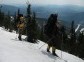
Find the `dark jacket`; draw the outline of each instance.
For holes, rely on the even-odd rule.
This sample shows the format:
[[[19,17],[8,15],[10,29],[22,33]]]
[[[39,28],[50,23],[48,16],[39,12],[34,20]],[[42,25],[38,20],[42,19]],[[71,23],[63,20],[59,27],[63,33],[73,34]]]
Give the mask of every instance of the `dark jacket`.
[[[61,34],[58,27],[56,26],[55,26],[52,32],[51,37],[48,36],[49,40],[47,43],[51,46],[53,46],[59,49],[61,48]]]
[[[60,41],[61,37],[60,30],[56,23],[57,23],[57,18],[56,13],[54,16],[54,14],[50,16],[46,25],[45,26],[44,31],[48,39],[47,43],[49,44],[47,45],[53,46],[57,48],[60,48],[61,46],[61,39]]]

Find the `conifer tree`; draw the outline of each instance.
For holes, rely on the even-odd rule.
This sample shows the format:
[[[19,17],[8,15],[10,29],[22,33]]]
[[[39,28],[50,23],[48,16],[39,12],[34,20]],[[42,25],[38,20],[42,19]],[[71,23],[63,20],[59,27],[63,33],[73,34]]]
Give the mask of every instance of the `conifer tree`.
[[[10,12],[8,10],[8,14],[5,19],[6,20],[5,23],[5,29],[7,29],[8,30],[10,26]]]
[[[14,20],[13,16],[10,16],[10,21],[9,32],[13,32],[12,31],[14,27]]]
[[[70,53],[75,54],[76,52],[76,36],[74,24],[74,21],[72,21],[71,25],[70,34],[70,38],[71,36],[70,41]]]
[[[84,33],[83,32],[79,34],[78,38],[78,42],[77,51],[77,55],[82,58],[84,58]]]
[[[17,16],[16,18],[16,13],[15,11],[14,18],[14,29],[15,31],[17,27],[16,26]]]
[[[31,16],[31,6],[32,5],[28,4],[27,13],[27,19],[28,17],[27,22],[27,41],[34,43],[36,42],[36,40],[37,34],[36,36],[37,29],[36,18],[36,14],[34,12],[32,18]]]
[[[30,10],[31,12],[31,7],[30,9],[31,5],[30,4],[26,4],[28,5],[27,10],[27,41],[31,42],[32,41],[31,38],[32,40],[31,35],[31,27],[30,29],[31,25],[30,27],[31,23],[31,15],[30,17],[31,13]]]
[[[0,8],[0,25],[1,27],[2,20],[1,15],[2,17],[1,13],[2,15],[1,10],[1,6]]]
[[[32,23],[32,30],[33,36],[32,34],[34,41],[32,42],[36,42],[37,38],[37,32],[38,34],[37,28],[38,24],[37,26],[36,18],[36,14],[37,13],[33,12]]]
[[[61,46],[63,46],[63,50],[68,51],[68,38],[66,32],[66,28],[67,27],[63,26],[61,28],[62,37],[62,41],[63,45]]]
[[[20,16],[20,9],[18,9],[17,16],[16,24],[19,22],[20,18],[19,14]]]
[[[44,26],[43,23],[40,31],[40,40],[44,41]]]
[[[19,17],[20,13],[20,9],[18,9],[16,14],[16,12],[15,11],[14,20],[14,30],[15,28],[17,34],[18,30],[17,25],[20,19],[20,15]]]
[[[0,6],[0,26],[3,26],[4,20],[4,14],[1,10],[2,6]]]

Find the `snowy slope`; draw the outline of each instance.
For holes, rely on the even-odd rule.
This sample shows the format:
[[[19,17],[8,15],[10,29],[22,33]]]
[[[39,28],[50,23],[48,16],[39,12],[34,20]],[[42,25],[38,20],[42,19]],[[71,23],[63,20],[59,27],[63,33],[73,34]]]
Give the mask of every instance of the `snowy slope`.
[[[83,60],[79,58],[64,52],[62,52],[62,57],[64,59],[59,59],[60,58],[57,58],[50,54],[46,52],[46,46],[48,46],[44,43],[38,40],[39,42],[36,44],[29,43],[24,41],[20,41],[16,38],[17,36],[17,34],[8,32],[6,31],[2,28],[0,28],[0,62],[66,62],[64,60],[62,60],[65,59],[66,60],[67,60],[67,62],[84,62],[84,60]],[[60,57],[61,55],[61,51],[57,50],[56,52]],[[25,36],[22,37],[25,38]],[[41,48],[40,49],[41,46],[43,47]],[[41,45],[45,45],[43,46]]]

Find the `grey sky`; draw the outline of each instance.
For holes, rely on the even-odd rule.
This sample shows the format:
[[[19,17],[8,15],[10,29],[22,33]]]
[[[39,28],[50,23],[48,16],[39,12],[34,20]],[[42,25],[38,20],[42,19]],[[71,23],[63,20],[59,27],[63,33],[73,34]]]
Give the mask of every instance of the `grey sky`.
[[[84,6],[84,0],[30,0],[28,1],[32,4],[36,4],[40,5],[38,4],[43,5],[54,4],[61,5],[68,4],[79,5]],[[26,4],[24,3],[28,0],[3,0],[3,3],[8,4]]]

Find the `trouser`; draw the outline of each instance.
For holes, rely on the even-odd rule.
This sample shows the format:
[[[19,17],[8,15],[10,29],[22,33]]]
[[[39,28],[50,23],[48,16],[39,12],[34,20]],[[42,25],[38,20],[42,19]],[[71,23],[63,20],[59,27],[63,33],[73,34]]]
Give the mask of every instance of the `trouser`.
[[[56,48],[53,46],[48,45],[47,50],[48,52],[52,46],[52,53],[55,53]]]
[[[22,40],[21,36],[22,38],[22,29],[18,29],[19,33],[19,37],[18,35],[19,40]]]

